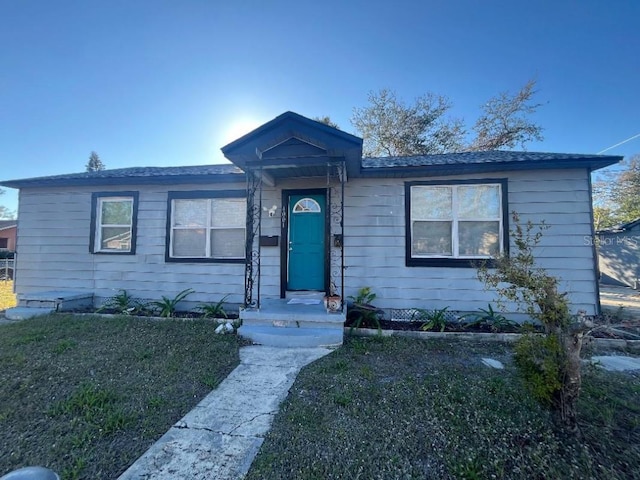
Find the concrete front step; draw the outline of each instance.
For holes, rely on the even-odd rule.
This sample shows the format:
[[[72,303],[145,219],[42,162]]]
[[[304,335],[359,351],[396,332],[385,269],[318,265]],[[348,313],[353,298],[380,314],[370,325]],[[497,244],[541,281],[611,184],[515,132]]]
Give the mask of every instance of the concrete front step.
[[[4,314],[5,317],[10,320],[23,320],[31,318],[38,316],[47,315],[56,311],[54,308],[46,308],[24,307],[15,307],[6,310]]]
[[[45,291],[43,292],[38,292],[23,294],[19,296],[19,307],[32,308],[48,308],[57,311],[67,311],[92,307],[93,303],[93,293],[73,291]]]
[[[238,334],[250,340],[254,343],[267,346],[288,348],[293,347],[321,347],[338,346],[343,343],[343,328],[342,324],[333,328],[291,328],[263,325],[247,325],[243,324],[238,330]]]

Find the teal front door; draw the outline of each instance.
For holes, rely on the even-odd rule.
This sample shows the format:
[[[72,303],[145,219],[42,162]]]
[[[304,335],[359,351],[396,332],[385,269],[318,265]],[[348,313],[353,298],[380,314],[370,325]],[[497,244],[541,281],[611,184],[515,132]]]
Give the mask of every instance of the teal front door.
[[[321,291],[325,290],[325,218],[326,198],[324,194],[301,195],[292,193],[289,198],[288,267],[287,290],[316,290]]]

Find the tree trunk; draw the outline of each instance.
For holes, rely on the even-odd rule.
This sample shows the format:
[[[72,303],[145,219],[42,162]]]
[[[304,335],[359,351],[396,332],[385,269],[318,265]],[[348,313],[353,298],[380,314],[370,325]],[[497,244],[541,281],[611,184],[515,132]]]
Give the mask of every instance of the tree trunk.
[[[561,421],[568,431],[573,432],[577,432],[577,403],[581,386],[581,352],[583,341],[584,331],[575,331],[573,332],[566,332],[560,336],[565,356],[565,370],[564,374],[565,378],[560,394],[560,401],[559,410]]]

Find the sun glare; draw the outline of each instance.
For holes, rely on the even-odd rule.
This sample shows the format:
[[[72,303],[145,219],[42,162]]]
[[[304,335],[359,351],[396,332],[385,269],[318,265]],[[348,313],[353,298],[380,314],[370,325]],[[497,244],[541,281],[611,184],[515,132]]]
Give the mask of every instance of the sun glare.
[[[239,119],[235,119],[230,121],[227,127],[224,132],[223,138],[224,144],[226,144],[238,139],[239,138],[253,130],[263,123],[255,119],[249,118],[241,118]]]

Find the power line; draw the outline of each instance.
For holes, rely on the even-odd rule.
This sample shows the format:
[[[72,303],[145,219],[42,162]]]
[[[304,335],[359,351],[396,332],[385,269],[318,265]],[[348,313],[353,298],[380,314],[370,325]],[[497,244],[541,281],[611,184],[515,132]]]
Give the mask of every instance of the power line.
[[[626,143],[636,138],[640,137],[640,133],[637,134],[632,136],[616,144],[598,152],[597,153],[597,154],[601,154],[616,147]]]

